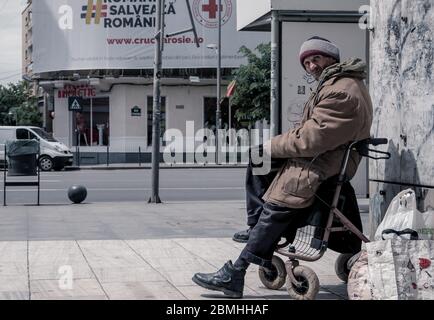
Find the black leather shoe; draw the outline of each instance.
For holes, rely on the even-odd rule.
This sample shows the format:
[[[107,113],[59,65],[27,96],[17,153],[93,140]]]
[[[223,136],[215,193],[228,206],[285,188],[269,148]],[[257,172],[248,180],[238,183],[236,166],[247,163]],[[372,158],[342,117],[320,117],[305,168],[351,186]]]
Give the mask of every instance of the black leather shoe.
[[[221,269],[214,273],[197,273],[193,276],[192,280],[198,285],[207,289],[218,291],[222,291],[226,295],[232,298],[242,298],[243,294],[244,283],[244,279],[246,271],[242,269],[240,270],[234,267],[231,261],[227,261]]]
[[[250,232],[252,230],[251,226],[249,229],[241,231],[238,232],[233,235],[233,241],[239,242],[242,243],[246,243],[248,241]]]

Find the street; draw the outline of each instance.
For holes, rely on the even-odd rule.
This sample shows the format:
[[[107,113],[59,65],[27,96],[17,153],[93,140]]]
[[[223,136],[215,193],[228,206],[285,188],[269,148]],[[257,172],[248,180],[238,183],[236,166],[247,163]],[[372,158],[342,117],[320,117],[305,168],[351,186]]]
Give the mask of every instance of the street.
[[[108,202],[147,201],[151,194],[151,169],[131,169],[127,170],[87,170],[52,172],[41,172],[41,204],[70,204],[67,194],[68,188],[74,184],[84,185],[88,192],[85,202]],[[244,185],[245,169],[241,168],[215,169],[206,169],[197,168],[193,169],[160,169],[160,197],[162,201],[200,201],[223,200],[244,200],[245,196]],[[7,205],[24,204],[36,204],[37,191],[36,187],[7,187]],[[38,177],[7,177],[7,181],[33,181]],[[0,185],[3,191],[3,175]]]

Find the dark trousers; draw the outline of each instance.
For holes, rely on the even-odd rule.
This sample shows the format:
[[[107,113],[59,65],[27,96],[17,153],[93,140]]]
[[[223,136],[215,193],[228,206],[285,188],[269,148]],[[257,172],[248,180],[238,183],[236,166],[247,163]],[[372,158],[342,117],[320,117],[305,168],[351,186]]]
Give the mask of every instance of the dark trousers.
[[[247,223],[252,229],[249,235],[249,239],[245,247],[241,253],[240,258],[250,263],[253,263],[265,267],[270,267],[273,254],[277,244],[282,236],[294,220],[298,210],[280,206],[269,202],[264,203],[262,197],[267,190],[280,168],[286,161],[283,159],[272,159],[271,164],[271,171],[265,175],[254,175],[253,170],[254,164],[250,161],[247,169],[246,180]]]
[[[250,158],[249,163],[247,168],[245,185],[246,193],[247,222],[247,226],[251,227],[255,226],[258,221],[262,211],[264,202],[262,199],[262,197],[265,193],[275,177],[281,167],[285,164],[286,160],[284,159],[271,159],[271,169],[269,173],[264,175],[256,175],[253,173],[255,165]]]

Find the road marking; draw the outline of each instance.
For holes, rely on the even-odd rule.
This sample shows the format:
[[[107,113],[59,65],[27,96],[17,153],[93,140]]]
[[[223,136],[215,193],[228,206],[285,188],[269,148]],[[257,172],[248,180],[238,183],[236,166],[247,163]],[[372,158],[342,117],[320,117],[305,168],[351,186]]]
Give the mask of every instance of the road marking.
[[[244,190],[244,187],[192,187],[190,188],[160,188],[160,190]],[[153,189],[149,188],[87,188],[88,191],[150,191]],[[7,192],[33,192],[36,190],[34,189],[9,189],[8,187]],[[67,187],[62,189],[40,189],[41,193],[43,191],[67,191]]]
[[[44,182],[51,182],[49,183],[54,182],[52,183],[64,182],[61,180],[45,180],[41,179],[40,181],[41,183]],[[16,182],[27,182],[30,180],[20,179],[9,180],[11,179],[8,180],[10,183],[11,181]],[[34,182],[37,182],[37,180],[34,180]],[[3,184],[4,183],[0,184],[3,185]]]

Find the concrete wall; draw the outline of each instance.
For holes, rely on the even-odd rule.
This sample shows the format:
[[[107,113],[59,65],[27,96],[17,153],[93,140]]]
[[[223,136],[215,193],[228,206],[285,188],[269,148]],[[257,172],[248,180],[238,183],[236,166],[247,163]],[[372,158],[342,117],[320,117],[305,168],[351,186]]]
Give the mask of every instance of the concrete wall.
[[[392,198],[401,190],[411,187],[416,191],[420,211],[434,206],[434,152],[434,136],[433,132],[434,120],[434,70],[433,61],[434,49],[433,42],[434,20],[434,8],[432,0],[371,0],[372,9],[371,16],[374,29],[370,36],[371,48],[371,94],[374,106],[374,122],[372,134],[377,137],[385,137],[390,140],[387,146],[380,149],[387,149],[392,155],[391,160],[371,161],[369,174],[370,180],[380,180],[381,183],[370,182],[372,232],[376,229]]]
[[[203,117],[203,111],[204,97],[216,97],[216,88],[212,86],[204,87],[183,86],[181,87],[168,87],[162,88],[162,95],[167,97],[166,103],[167,113],[167,128],[180,129],[184,136],[186,133],[186,121],[194,121],[196,130],[203,127],[204,120]],[[185,107],[182,109],[176,109],[176,105]],[[225,86],[222,86],[222,97],[224,94]]]

